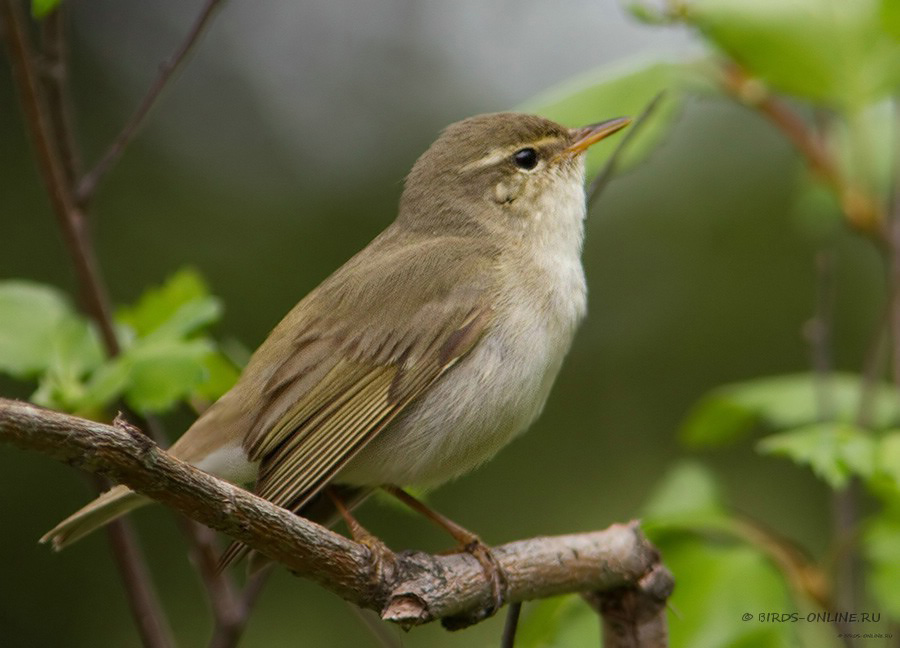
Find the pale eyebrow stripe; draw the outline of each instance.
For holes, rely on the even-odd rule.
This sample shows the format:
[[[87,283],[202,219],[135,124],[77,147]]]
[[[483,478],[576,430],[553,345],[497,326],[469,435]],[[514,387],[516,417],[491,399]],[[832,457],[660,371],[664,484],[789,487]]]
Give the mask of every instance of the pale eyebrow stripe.
[[[476,169],[490,166],[499,162],[521,148],[528,146],[538,148],[545,144],[558,141],[559,137],[549,136],[524,145],[518,145],[505,147],[493,150],[483,157],[478,160],[471,162],[460,169],[461,173]]]

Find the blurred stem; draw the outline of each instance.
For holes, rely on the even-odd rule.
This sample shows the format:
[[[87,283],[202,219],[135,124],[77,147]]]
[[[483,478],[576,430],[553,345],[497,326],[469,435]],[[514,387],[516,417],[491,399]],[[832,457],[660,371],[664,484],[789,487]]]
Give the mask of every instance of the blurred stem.
[[[587,209],[590,209],[610,181],[618,167],[619,161],[625,149],[640,130],[646,121],[656,110],[665,96],[665,91],[660,91],[646,106],[627,131],[619,140],[615,149],[608,159],[604,166],[590,184],[586,192],[586,201]]]
[[[25,119],[37,157],[41,174],[74,265],[81,295],[87,311],[99,330],[108,355],[115,356],[120,351],[107,292],[87,227],[87,219],[75,196],[74,188],[80,169],[80,158],[75,138],[68,82],[68,60],[62,15],[59,8],[41,22],[42,56],[38,58],[31,46],[26,21],[17,0],[0,0],[6,41]],[[215,621],[213,646],[228,648],[237,644],[264,579],[254,579],[242,597],[227,575],[218,572],[214,534],[188,521],[182,527],[199,574],[208,594]],[[162,648],[174,645],[169,626],[155,592],[133,528],[123,519],[110,525],[108,532],[113,554],[124,582],[131,609],[144,645]],[[208,0],[199,18],[175,55],[167,62],[139,108],[97,167],[90,173],[92,193],[98,179],[113,166],[170,77],[196,41],[219,0]],[[144,425],[161,444],[166,436],[158,420],[148,416]]]
[[[176,645],[165,614],[160,605],[159,600],[152,586],[152,582],[133,527],[122,518],[109,524],[106,528],[107,537],[113,549],[112,553],[125,585],[128,603],[137,626],[143,646],[155,648],[168,648]]]
[[[67,178],[66,164],[60,151],[58,134],[54,129],[54,123],[60,125],[61,120],[52,120],[36,71],[36,58],[29,40],[28,30],[19,3],[15,0],[0,0],[8,52],[26,123],[36,155],[39,168],[67,247],[72,258],[80,291],[88,313],[99,328],[104,345],[110,355],[115,355],[119,348],[112,321],[108,295],[100,273],[83,213],[77,206]],[[65,65],[60,59],[58,65]]]
[[[810,170],[821,179],[837,197],[848,223],[857,230],[871,237],[881,245],[886,237],[884,229],[885,215],[880,202],[866,190],[843,175],[837,162],[821,135],[815,131],[785,102],[770,93],[762,82],[753,78],[736,62],[728,61],[723,66],[722,85],[733,97],[758,111],[776,126],[801,154]]]
[[[175,73],[182,65],[220,4],[220,0],[206,0],[200,13],[185,38],[170,58],[160,65],[158,74],[131,117],[125,124],[118,135],[100,159],[78,184],[76,194],[78,204],[84,206],[92,199],[100,181],[116,163],[143,123],[145,118]]]
[[[39,169],[74,265],[82,297],[89,315],[97,325],[108,353],[115,356],[119,348],[112,321],[108,297],[96,260],[83,213],[76,207],[69,179],[74,180],[74,147],[65,155],[61,150],[74,145],[74,139],[60,131],[70,123],[63,117],[53,118],[50,106],[62,110],[66,61],[58,18],[48,18],[58,22],[45,28],[45,44],[50,52],[49,57],[56,67],[56,80],[47,83],[59,94],[49,106],[36,72],[37,60],[30,42],[27,25],[18,0],[0,0],[6,45],[26,124],[37,158]],[[107,533],[137,627],[144,645],[159,648],[174,646],[173,639],[132,528],[128,522],[121,520],[110,525]]]
[[[74,138],[75,131],[73,113],[68,85],[68,45],[63,24],[63,13],[66,9],[66,4],[60,4],[59,8],[48,15],[41,23],[41,70],[50,117],[68,187],[73,187],[81,171],[81,164]]]
[[[501,641],[501,648],[514,648],[515,642],[515,638],[522,606],[521,601],[509,604]]]

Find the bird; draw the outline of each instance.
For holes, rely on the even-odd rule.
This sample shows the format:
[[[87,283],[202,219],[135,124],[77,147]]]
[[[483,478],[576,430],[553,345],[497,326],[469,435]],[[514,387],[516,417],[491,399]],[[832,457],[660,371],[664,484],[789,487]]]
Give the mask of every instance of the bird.
[[[506,112],[473,116],[448,126],[417,160],[405,180],[395,221],[295,305],[253,354],[234,386],[200,415],[169,450],[172,455],[218,477],[247,487],[275,504],[312,519],[331,520],[343,500],[351,507],[380,487],[436,487],[479,466],[532,424],[543,408],[587,306],[587,288],[581,258],[586,213],[584,152],[593,144],[625,127],[631,120],[622,117],[572,129],[540,116]],[[58,551],[116,518],[152,500],[119,484],[55,526],[40,539]],[[223,567],[241,557],[247,548],[234,543],[223,557]]]

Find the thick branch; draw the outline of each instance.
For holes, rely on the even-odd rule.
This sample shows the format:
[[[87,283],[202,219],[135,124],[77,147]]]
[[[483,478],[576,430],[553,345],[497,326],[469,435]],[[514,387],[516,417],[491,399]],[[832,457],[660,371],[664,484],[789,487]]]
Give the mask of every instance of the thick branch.
[[[170,456],[142,434],[130,432],[128,426],[110,426],[46,410],[20,402],[0,399],[0,439],[120,482],[196,520],[240,540],[299,575],[313,579],[350,602],[378,611],[382,618],[408,626],[445,618],[445,625],[457,626],[480,619],[479,613],[491,606],[491,589],[478,562],[468,553],[432,556],[419,552],[402,552],[374,560],[369,549]],[[657,553],[634,523],[596,532],[521,540],[492,549],[508,580],[508,601],[514,602],[576,592],[643,591],[647,575],[662,572],[670,587],[671,579],[661,567]],[[666,591],[653,577],[653,591]]]

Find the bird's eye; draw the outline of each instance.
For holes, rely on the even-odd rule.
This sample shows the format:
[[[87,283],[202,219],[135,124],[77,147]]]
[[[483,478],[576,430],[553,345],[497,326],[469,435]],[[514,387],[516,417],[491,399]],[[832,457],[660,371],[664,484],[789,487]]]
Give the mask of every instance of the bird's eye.
[[[514,163],[520,168],[526,170],[531,170],[535,168],[538,162],[538,155],[535,149],[529,147],[521,149],[515,152],[513,156]]]

